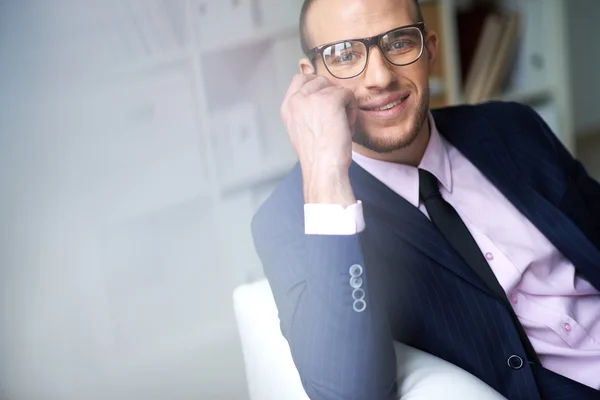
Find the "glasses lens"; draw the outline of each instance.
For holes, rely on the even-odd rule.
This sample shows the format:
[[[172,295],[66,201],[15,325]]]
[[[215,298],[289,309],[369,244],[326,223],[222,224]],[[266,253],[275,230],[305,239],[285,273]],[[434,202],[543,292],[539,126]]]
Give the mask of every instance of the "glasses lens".
[[[365,66],[367,58],[367,50],[363,43],[355,41],[348,41],[332,45],[324,49],[323,54],[323,60],[327,68],[332,75],[338,78],[347,78],[355,76],[361,73]]]
[[[404,28],[391,32],[383,37],[381,41],[381,47],[386,57],[392,64],[399,65],[404,65],[412,63],[420,57],[423,49],[423,38],[420,30],[414,26],[409,28]]]

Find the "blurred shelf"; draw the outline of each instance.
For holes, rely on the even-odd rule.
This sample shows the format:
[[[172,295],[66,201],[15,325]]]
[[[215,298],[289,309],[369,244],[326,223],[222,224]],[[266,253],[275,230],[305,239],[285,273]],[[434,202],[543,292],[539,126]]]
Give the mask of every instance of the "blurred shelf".
[[[199,51],[201,55],[205,55],[233,50],[243,46],[253,46],[267,41],[282,40],[299,34],[298,25],[295,24],[276,27],[260,28],[251,34],[235,38],[229,38],[221,42],[199,43]]]
[[[205,205],[207,214],[211,213],[212,202],[214,199],[214,194],[208,190],[202,190],[199,194],[182,197],[178,199],[174,199],[160,203],[151,207],[122,206],[122,205],[110,207],[106,203],[103,208],[104,212],[102,226],[113,226],[121,224],[133,223],[146,220],[149,218],[167,214],[181,208],[189,207],[195,204],[201,204]]]
[[[509,91],[505,93],[495,97],[494,100],[512,101],[522,103],[528,105],[534,105],[545,102],[553,98],[554,94],[554,90],[550,85],[527,89],[520,89]]]
[[[245,174],[223,179],[220,185],[221,192],[226,195],[245,190],[264,183],[280,179],[290,172],[291,170],[297,162],[297,159],[289,159],[272,160],[261,165],[253,170],[249,171]]]
[[[125,77],[136,74],[143,73],[185,62],[192,61],[193,49],[187,46],[166,53],[148,57],[130,62],[124,64],[111,69],[109,73],[109,77]]]

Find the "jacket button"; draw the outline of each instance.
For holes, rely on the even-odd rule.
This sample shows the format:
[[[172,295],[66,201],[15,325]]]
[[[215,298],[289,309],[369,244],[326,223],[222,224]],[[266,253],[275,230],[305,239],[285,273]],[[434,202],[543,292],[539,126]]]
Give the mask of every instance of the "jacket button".
[[[510,368],[517,370],[522,368],[524,364],[523,359],[517,355],[513,355],[508,358],[507,363]]]

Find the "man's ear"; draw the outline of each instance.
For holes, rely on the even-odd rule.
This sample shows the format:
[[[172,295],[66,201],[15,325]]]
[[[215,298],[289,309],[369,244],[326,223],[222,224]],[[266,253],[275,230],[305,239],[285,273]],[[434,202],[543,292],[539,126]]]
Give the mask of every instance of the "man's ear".
[[[316,74],[316,72],[311,62],[308,58],[303,58],[299,61],[299,65],[300,73],[305,74]]]
[[[431,71],[435,63],[437,57],[438,47],[439,42],[438,41],[438,34],[434,31],[429,31],[425,39],[425,44],[427,53],[428,63]]]

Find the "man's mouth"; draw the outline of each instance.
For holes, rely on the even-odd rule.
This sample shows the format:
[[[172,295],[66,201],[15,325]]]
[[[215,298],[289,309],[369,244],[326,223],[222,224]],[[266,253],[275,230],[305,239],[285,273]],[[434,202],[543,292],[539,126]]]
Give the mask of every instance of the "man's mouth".
[[[363,110],[368,111],[384,111],[389,110],[400,104],[410,96],[408,94],[399,99],[384,105],[380,107],[370,108],[362,108]]]

